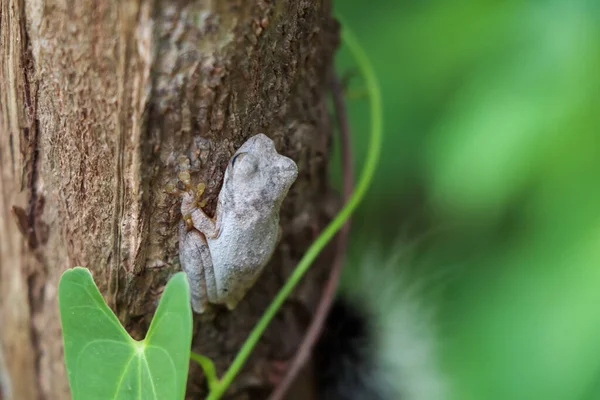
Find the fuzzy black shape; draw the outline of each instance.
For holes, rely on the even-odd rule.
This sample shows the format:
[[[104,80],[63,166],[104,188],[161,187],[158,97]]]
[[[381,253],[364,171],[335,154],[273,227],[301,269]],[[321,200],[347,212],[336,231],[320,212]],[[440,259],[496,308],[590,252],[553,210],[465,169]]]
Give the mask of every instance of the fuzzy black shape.
[[[370,318],[358,305],[343,297],[338,296],[333,304],[320,337],[314,348],[313,358],[318,400],[387,400],[382,395],[375,378],[376,373],[375,358],[375,346]]]

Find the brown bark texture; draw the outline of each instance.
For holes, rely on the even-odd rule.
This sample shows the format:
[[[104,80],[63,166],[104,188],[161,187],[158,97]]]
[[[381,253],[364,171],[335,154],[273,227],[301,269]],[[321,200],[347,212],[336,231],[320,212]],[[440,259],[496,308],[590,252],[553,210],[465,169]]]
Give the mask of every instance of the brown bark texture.
[[[233,312],[221,310],[213,321],[195,321],[194,350],[213,359],[222,374],[253,326],[337,204],[327,184],[327,162],[331,133],[326,97],[327,78],[338,41],[338,29],[328,0],[0,0],[0,383],[2,399],[69,399],[69,390],[64,367],[56,287],[63,270],[78,265],[88,267],[108,303],[132,335],[140,339],[147,329],[166,279],[179,269],[176,227],[181,218],[178,198],[165,192],[166,185],[177,177],[179,155],[191,159],[193,183],[206,182],[207,212],[213,214],[227,161],[235,150],[251,135],[262,132],[274,139],[278,151],[296,160],[300,173],[281,210],[282,240],[273,258],[254,287]],[[269,385],[270,361],[289,358],[319,294],[326,268],[313,269],[269,328],[230,392],[231,398],[254,398]],[[192,364],[188,388],[189,398],[202,398],[206,391],[202,370]]]

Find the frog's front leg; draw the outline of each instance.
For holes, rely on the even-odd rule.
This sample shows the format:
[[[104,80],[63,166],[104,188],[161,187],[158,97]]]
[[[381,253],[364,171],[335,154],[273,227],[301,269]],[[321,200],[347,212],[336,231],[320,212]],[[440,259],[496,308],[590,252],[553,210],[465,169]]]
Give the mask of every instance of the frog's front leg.
[[[216,238],[218,235],[218,225],[214,220],[207,216],[201,208],[197,204],[196,200],[197,196],[192,190],[183,194],[181,209],[182,214],[187,221],[191,221],[191,225],[196,229],[201,232],[207,237],[212,238]]]
[[[195,229],[188,230],[186,223],[182,220],[179,227],[179,255],[181,267],[187,276],[190,287],[192,307],[195,313],[203,314],[207,309],[210,298],[215,296],[216,287],[212,261],[209,249],[205,238],[200,232]]]

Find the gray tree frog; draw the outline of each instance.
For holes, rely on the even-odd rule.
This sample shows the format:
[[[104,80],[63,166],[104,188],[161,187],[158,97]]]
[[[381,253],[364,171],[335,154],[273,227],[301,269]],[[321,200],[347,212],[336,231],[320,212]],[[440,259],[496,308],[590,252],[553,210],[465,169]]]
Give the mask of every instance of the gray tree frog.
[[[192,308],[197,313],[206,312],[209,303],[224,304],[232,311],[255,282],[273,253],[278,240],[280,207],[291,186],[297,178],[298,170],[294,161],[277,153],[273,141],[264,134],[257,134],[246,141],[236,152],[231,159],[225,172],[223,184],[219,194],[215,217],[210,219],[203,211],[197,201],[200,193],[189,189],[183,194],[181,210],[184,219],[179,226],[179,255],[182,268],[187,275],[190,284]]]

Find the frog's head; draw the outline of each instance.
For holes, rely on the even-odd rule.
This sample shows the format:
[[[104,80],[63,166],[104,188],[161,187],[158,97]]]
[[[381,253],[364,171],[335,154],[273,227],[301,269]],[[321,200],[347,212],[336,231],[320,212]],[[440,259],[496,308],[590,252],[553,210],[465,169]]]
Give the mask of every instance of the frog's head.
[[[226,191],[226,195],[237,204],[249,204],[267,206],[279,205],[296,179],[299,172],[294,161],[277,153],[273,141],[264,134],[257,134],[246,141],[236,152],[230,160],[225,176],[223,189]]]

